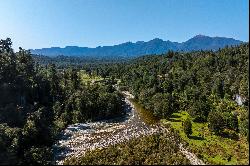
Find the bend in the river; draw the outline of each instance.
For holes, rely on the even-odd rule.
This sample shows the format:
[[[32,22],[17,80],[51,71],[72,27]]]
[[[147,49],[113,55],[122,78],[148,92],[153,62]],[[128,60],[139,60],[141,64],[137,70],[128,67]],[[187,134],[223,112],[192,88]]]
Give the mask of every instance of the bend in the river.
[[[152,113],[146,110],[132,98],[134,96],[127,91],[120,91],[124,95],[126,116],[120,118],[117,122],[117,117],[116,120],[103,121],[87,123],[82,123],[70,125],[62,132],[62,136],[60,140],[53,146],[54,152],[54,158],[55,164],[63,164],[66,158],[74,157],[79,157],[83,155],[88,151],[93,150],[99,148],[103,148],[123,142],[135,138],[139,137],[143,135],[150,135],[161,132],[168,132],[168,129],[164,128],[158,123],[158,119],[154,117]],[[191,165],[206,165],[202,161],[197,158],[194,154],[187,151],[180,142],[179,146],[181,151],[190,161]]]
[[[73,156],[78,157],[82,156],[86,151],[93,150],[97,148],[102,148],[119,143],[130,140],[132,138],[136,138],[143,135],[150,135],[155,133],[159,131],[159,127],[156,122],[155,119],[150,121],[153,117],[150,113],[145,110],[137,103],[133,99],[133,95],[126,91],[120,92],[124,94],[126,117],[121,117],[120,121],[104,121],[88,123],[82,123],[70,125],[62,132],[62,136],[58,143],[54,145],[54,158],[56,164],[62,164],[65,159]],[[147,123],[146,124],[142,118],[148,119],[145,121],[152,124]],[[145,117],[150,116],[147,118]],[[154,124],[151,123],[154,122]]]

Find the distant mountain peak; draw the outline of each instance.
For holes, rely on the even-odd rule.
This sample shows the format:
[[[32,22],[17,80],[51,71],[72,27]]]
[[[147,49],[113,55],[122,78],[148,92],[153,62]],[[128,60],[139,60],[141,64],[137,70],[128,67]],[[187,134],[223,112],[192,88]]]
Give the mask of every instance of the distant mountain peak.
[[[193,37],[194,38],[201,38],[210,37],[205,35],[199,34]]]
[[[159,38],[155,38],[149,41],[161,41],[159,42],[163,41],[163,40]]]

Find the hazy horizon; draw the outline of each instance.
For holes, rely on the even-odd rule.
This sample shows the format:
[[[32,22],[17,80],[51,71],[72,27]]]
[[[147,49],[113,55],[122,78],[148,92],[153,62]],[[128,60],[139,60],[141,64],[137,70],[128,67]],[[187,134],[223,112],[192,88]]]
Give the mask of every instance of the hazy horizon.
[[[87,48],[94,48],[108,46],[113,46],[126,43],[129,42],[130,42],[134,43],[139,42],[143,40],[138,40],[136,41],[128,41],[121,43],[119,43],[111,45],[107,45],[103,44],[105,45],[101,45],[90,47]],[[57,46],[43,47],[44,48],[59,48],[57,47],[62,48],[64,48],[69,46],[70,47],[76,47],[74,46],[79,47],[86,47],[88,46],[73,45],[67,45],[63,46]],[[167,40],[164,40],[158,37],[154,37],[156,38],[152,38],[151,40],[143,41],[144,42],[148,42],[152,40],[157,39],[157,38],[162,40],[165,41],[169,41]],[[209,37],[222,37],[229,38],[231,37],[221,36],[208,36]],[[184,41],[179,42],[177,43],[182,43],[192,38],[191,36],[190,38]],[[203,34],[198,34],[194,36],[192,37],[194,37],[198,35],[207,36]],[[243,42],[247,42],[249,41],[245,41],[239,40]],[[43,49],[41,48],[33,48],[36,49]],[[176,42],[177,41],[173,41],[169,40],[170,41],[172,42]],[[237,40],[239,39],[231,38]]]

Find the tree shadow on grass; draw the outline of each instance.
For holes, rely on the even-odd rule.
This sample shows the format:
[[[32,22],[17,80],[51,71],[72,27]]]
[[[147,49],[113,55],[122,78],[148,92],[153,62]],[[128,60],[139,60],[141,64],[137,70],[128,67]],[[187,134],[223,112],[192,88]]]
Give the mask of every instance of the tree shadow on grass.
[[[168,119],[169,121],[174,122],[181,122],[181,120],[177,118],[181,118],[181,116],[177,115],[171,115]]]
[[[228,138],[233,140],[237,140],[235,141],[239,140],[239,135],[235,132],[230,132],[232,133],[228,132],[222,132],[219,134],[218,135],[224,138]]]
[[[177,119],[169,118],[169,121],[174,122],[181,122],[181,120]]]
[[[199,140],[206,140],[202,137],[196,136],[191,136],[193,135],[187,137],[190,139]]]
[[[177,115],[171,115],[170,119],[171,118],[181,118],[181,116]]]

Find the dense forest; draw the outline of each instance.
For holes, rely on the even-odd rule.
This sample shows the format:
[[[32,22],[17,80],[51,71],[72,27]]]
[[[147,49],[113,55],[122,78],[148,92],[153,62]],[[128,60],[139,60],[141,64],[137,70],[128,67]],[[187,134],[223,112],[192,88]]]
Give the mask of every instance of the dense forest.
[[[8,38],[0,41],[0,160],[0,164],[51,164],[52,158],[52,146],[58,135],[67,125],[77,123],[102,120],[124,115],[122,95],[112,86],[116,83],[116,79],[120,80],[119,85],[120,89],[128,90],[145,109],[153,112],[158,118],[170,120],[173,114],[185,111],[191,117],[183,123],[186,135],[192,135],[192,121],[199,123],[208,123],[209,130],[218,136],[225,137],[236,140],[240,137],[246,137],[249,141],[249,108],[248,104],[249,100],[248,87],[249,43],[234,47],[226,47],[217,51],[197,51],[184,53],[169,51],[165,54],[159,55],[149,55],[130,60],[113,62],[97,60],[80,60],[62,56],[55,59],[33,55],[28,51],[21,48],[15,53],[12,48],[12,41]],[[132,155],[129,161],[124,161],[124,155],[114,161],[105,158],[109,156],[114,157],[121,147],[130,152],[132,147],[138,144],[138,154],[146,156],[138,162],[147,164],[156,155],[163,161],[162,151],[157,147],[151,148],[152,156],[148,156],[142,151],[149,150],[144,143],[153,139],[152,144],[156,143],[166,145],[166,151],[172,154],[176,152],[174,144],[171,151],[170,143],[165,143],[164,135],[145,138],[141,141],[135,140],[127,144],[109,148],[113,152],[107,156],[108,150],[97,151],[78,162],[72,161],[74,163],[85,163],[96,164],[100,162],[92,157],[100,154],[100,160],[108,164],[112,162],[119,164],[136,164]],[[106,80],[98,83],[83,82],[82,70],[92,77],[98,76]],[[188,163],[180,154],[176,153],[180,161],[175,163],[170,155],[167,160],[175,164]]]
[[[119,84],[120,89],[128,90],[135,96],[135,100],[143,106],[146,110],[151,111],[160,119],[166,119],[179,133],[185,141],[190,144],[190,149],[208,164],[244,164],[249,163],[248,157],[249,127],[249,96],[248,92],[249,74],[249,43],[234,47],[226,47],[217,51],[196,51],[187,53],[170,51],[165,54],[144,56],[124,63],[118,63],[110,65],[101,65],[92,68],[90,73],[95,73],[98,71],[105,71],[104,76],[118,78],[122,81]],[[106,150],[92,152],[78,161],[72,159],[68,163],[97,163],[101,161],[105,163],[113,163],[104,159],[107,154]],[[122,162],[123,154],[121,153],[117,154],[118,160],[112,160],[116,163]],[[98,155],[101,156],[101,160],[95,160],[90,157]],[[144,163],[147,159],[138,157],[138,162]],[[123,150],[127,151],[127,147],[122,146]],[[182,136],[182,130],[187,136]],[[191,136],[194,131],[197,136]],[[118,146],[114,150],[122,148]],[[147,145],[151,146],[152,142]]]
[[[74,66],[74,68],[80,68],[91,69],[99,67],[101,65],[106,65],[119,63],[128,61],[130,59],[128,58],[100,58],[82,57],[73,57],[61,55],[54,57],[52,57],[41,55],[32,54],[32,57],[36,63],[37,61],[41,66],[45,66],[49,64],[55,64],[57,68],[62,69]]]
[[[14,53],[11,40],[9,38],[0,41],[0,132],[0,164],[50,164],[52,157],[52,146],[59,132],[69,124],[110,118],[123,115],[123,101],[120,94],[112,87],[112,80],[107,80],[101,84],[86,84],[81,81],[80,77],[79,70],[74,68],[70,68],[63,70],[58,70],[55,65],[51,64],[44,66],[35,63],[29,51],[19,48],[18,52]]]
[[[141,104],[148,110],[153,111],[155,115],[161,118],[169,118],[174,112],[187,111],[196,122],[208,122],[210,129],[219,135],[234,135],[238,133],[248,137],[248,104],[249,100],[248,87],[249,44],[248,43],[235,47],[228,47],[215,51],[199,51],[184,53],[169,51],[167,54],[146,56],[138,58],[125,64],[115,64],[111,67],[107,67],[108,75],[121,79],[120,86],[130,91]]]

